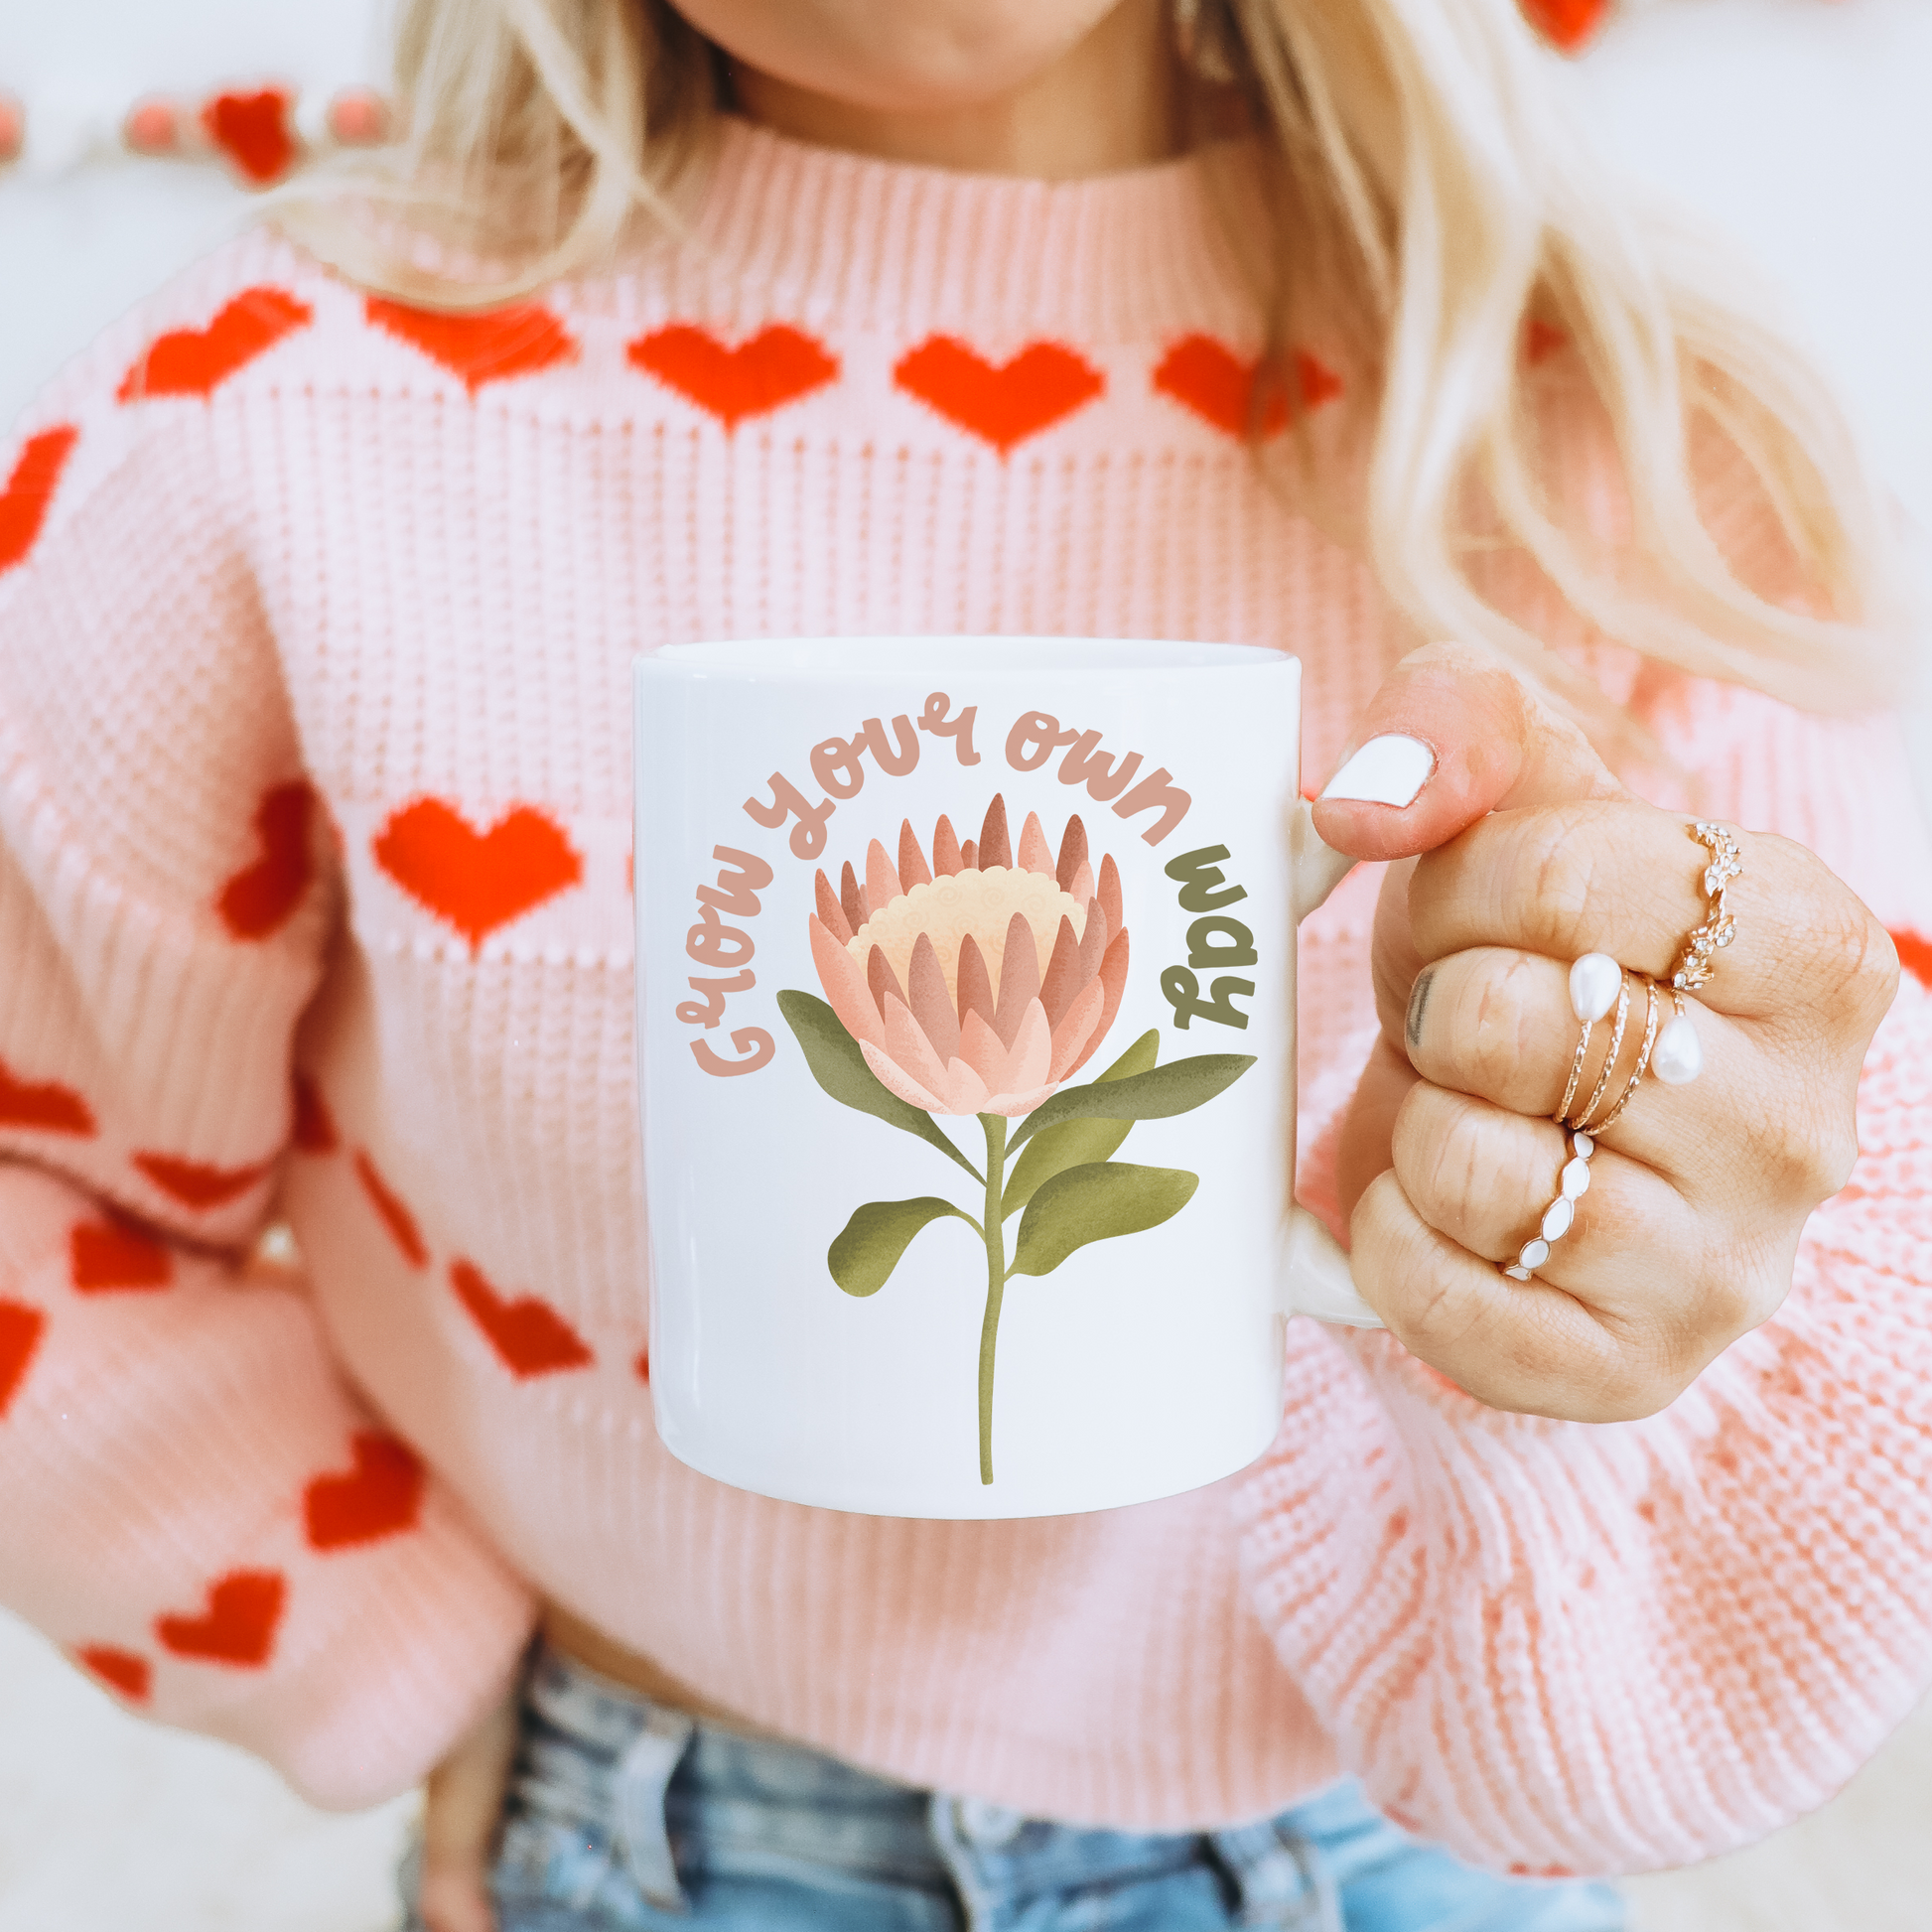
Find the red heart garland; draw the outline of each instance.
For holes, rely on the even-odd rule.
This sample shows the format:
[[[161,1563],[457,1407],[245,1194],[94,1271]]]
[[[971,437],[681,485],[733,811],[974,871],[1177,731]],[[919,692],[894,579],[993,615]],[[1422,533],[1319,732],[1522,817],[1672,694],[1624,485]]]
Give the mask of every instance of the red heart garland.
[[[271,1659],[276,1631],[286,1603],[287,1584],[280,1572],[241,1572],[229,1574],[208,1587],[206,1609],[199,1615],[173,1613],[157,1616],[154,1627],[159,1640],[171,1653],[185,1658],[245,1668],[261,1668]]]
[[[673,325],[630,342],[626,349],[627,359],[720,420],[731,431],[740,421],[767,414],[833,381],[840,372],[840,361],[815,340],[788,325],[772,324],[731,348],[708,332],[692,325]]]
[[[135,1703],[146,1703],[150,1695],[152,1671],[149,1661],[137,1654],[106,1645],[89,1645],[78,1648],[74,1653],[76,1660],[95,1676],[129,1701]]]
[[[1261,360],[1243,361],[1214,337],[1195,333],[1173,345],[1154,373],[1152,385],[1231,436],[1245,437],[1251,430],[1256,385],[1262,373]],[[1296,378],[1303,410],[1311,412],[1342,393],[1342,379],[1306,349],[1295,351]],[[1274,435],[1286,427],[1290,419],[1289,398],[1272,384],[1263,403],[1258,428],[1263,435]]]
[[[532,1296],[505,1301],[473,1263],[460,1259],[452,1264],[451,1279],[456,1293],[506,1367],[520,1380],[585,1366],[595,1361],[592,1351],[564,1318],[549,1305]]]
[[[267,1174],[273,1163],[263,1162],[235,1169],[223,1169],[163,1154],[146,1152],[133,1154],[131,1164],[165,1194],[195,1211],[206,1211],[239,1198]]]
[[[1889,932],[1902,968],[1913,976],[1922,987],[1932,992],[1932,942],[1909,928]]]
[[[581,881],[584,863],[562,830],[545,814],[531,806],[515,806],[481,834],[455,809],[438,798],[421,798],[391,815],[372,843],[377,863],[405,892],[467,938],[474,953],[488,934]]]
[[[64,425],[40,433],[26,443],[0,495],[0,575],[22,562],[38,538],[55,495],[62,475],[80,434],[75,426]]]
[[[1104,375],[1073,350],[1051,341],[1032,343],[1003,364],[992,364],[963,341],[937,334],[903,354],[893,372],[896,385],[1006,455],[1020,443],[1070,415],[1104,392]]]
[[[1524,15],[1539,32],[1563,52],[1573,54],[1581,52],[1606,19],[1610,10],[1610,0],[1520,0]]]
[[[0,1420],[4,1420],[12,1400],[22,1383],[46,1327],[46,1317],[39,1309],[9,1301],[0,1301]]]
[[[82,1097],[71,1089],[55,1082],[32,1084],[19,1080],[0,1060],[0,1127],[16,1127],[34,1131],[91,1137],[96,1131],[96,1122]]]
[[[429,1254],[414,1216],[406,1205],[387,1185],[365,1151],[357,1150],[352,1163],[356,1176],[410,1266],[419,1270],[427,1265]]]
[[[393,1437],[370,1431],[357,1433],[352,1440],[354,1466],[348,1474],[326,1474],[313,1479],[304,1491],[304,1513],[308,1542],[320,1553],[377,1540],[414,1528],[418,1518],[425,1481],[424,1465],[408,1446]]]
[[[266,939],[292,916],[308,890],[313,874],[308,833],[315,796],[307,782],[298,780],[273,787],[264,794],[253,819],[262,846],[262,857],[226,882],[216,906],[230,933],[238,940]]]
[[[226,304],[205,328],[175,330],[158,337],[128,370],[116,393],[121,403],[168,397],[208,397],[222,383],[287,337],[313,322],[313,309],[287,291],[267,285],[246,289]]]
[[[209,140],[228,157],[240,174],[255,186],[269,186],[288,172],[300,150],[289,124],[294,97],[284,89],[266,88],[253,93],[225,92],[206,104],[200,118]]]
[[[134,1228],[116,1221],[78,1223],[71,1229],[69,1239],[70,1277],[77,1293],[92,1294],[115,1292],[149,1292],[168,1288],[173,1282],[173,1259],[166,1246]]]
[[[461,378],[473,396],[485,384],[533,373],[577,357],[578,345],[563,323],[546,308],[528,303],[482,314],[449,314],[418,309],[379,298],[369,298],[365,306],[368,322],[412,346]]]

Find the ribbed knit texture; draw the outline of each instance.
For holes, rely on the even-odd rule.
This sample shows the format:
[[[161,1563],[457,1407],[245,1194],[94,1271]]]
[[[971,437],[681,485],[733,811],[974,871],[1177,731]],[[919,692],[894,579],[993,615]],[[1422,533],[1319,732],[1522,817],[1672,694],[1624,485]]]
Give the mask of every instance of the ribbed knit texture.
[[[656,1444],[646,1375],[645,1249],[632,1078],[627,664],[657,643],[740,634],[994,630],[1233,639],[1296,649],[1309,665],[1308,768],[1325,771],[1401,641],[1365,567],[1273,496],[1238,435],[1260,323],[1192,164],[1061,187],[947,176],[801,149],[734,126],[683,237],[509,315],[460,323],[371,304],[265,233],[240,240],[121,324],[54,387],[0,461],[0,1593],[144,1711],[246,1743],[327,1803],[373,1800],[416,1779],[503,1684],[541,1590],[747,1718],[888,1772],[1066,1819],[1170,1829],[1267,1814],[1349,1766],[1418,1826],[1497,1863],[1605,1869],[1683,1860],[1738,1843],[1824,1798],[1907,1708],[1932,1657],[1932,1528],[1925,1499],[1931,1012],[1914,981],[1872,1049],[1856,1182],[1812,1222],[1790,1306],[1652,1422],[1595,1430],[1491,1414],[1378,1339],[1294,1325],[1283,1437],[1248,1479],[1110,1515],[1014,1523],[884,1522],[766,1502],[695,1476]],[[1548,624],[1694,774],[1673,802],[1804,839],[1902,933],[1932,935],[1932,873],[1894,734],[1649,672],[1547,612]],[[1303,934],[1303,1193],[1333,1216],[1334,1128],[1375,1034],[1366,960],[1376,878],[1352,878]],[[1714,455],[1706,507],[1740,569],[1780,579],[1775,523]],[[307,1282],[262,1281],[233,1262],[278,1200],[297,1230]],[[1311,342],[1301,379],[1329,458],[1346,355]],[[1568,442],[1581,502],[1601,457]]]

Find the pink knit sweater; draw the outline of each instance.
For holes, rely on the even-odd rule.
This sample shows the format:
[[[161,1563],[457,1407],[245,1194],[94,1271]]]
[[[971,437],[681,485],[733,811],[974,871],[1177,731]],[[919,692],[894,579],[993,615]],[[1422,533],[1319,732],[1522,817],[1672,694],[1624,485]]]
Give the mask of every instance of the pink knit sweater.
[[[1655,1866],[1731,1847],[1820,1801],[1881,1740],[1932,1669],[1932,1002],[1910,978],[1866,1065],[1857,1178],[1811,1222],[1788,1307],[1653,1421],[1590,1429],[1488,1412],[1377,1337],[1294,1324],[1280,1442],[1246,1478],[1135,1510],[1016,1524],[871,1520],[773,1503],[699,1478],[662,1450],[651,1427],[631,1030],[627,663],[665,640],[796,632],[996,630],[1236,639],[1296,648],[1310,667],[1309,769],[1324,772],[1399,643],[1366,568],[1273,498],[1238,440],[1259,323],[1189,164],[1068,187],[964,178],[840,157],[732,127],[688,235],[506,316],[456,322],[369,301],[265,233],[235,243],[111,331],[36,407],[0,462],[0,1594],[139,1710],[246,1744],[326,1804],[359,1805],[408,1786],[503,1687],[542,1591],[749,1719],[888,1772],[1066,1819],[1170,1829],[1268,1813],[1350,1767],[1398,1814],[1477,1857],[1530,1869]],[[1542,612],[1696,775],[1676,802],[1808,842],[1931,964],[1932,869],[1892,729],[1802,718],[1758,697],[1648,672]],[[1364,872],[1304,933],[1304,1194],[1332,1215],[1334,1126],[1374,1035],[1366,957],[1376,877]],[[1775,526],[1720,465],[1706,479],[1711,524],[1741,567],[1776,576]],[[297,1283],[236,1266],[278,1209],[306,1257]],[[1318,431],[1347,356],[1315,343],[1301,367]]]

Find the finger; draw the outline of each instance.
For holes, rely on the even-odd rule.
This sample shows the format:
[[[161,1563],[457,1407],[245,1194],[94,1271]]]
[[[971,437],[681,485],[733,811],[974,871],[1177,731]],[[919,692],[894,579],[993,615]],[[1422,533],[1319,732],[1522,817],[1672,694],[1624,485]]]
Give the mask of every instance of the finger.
[[[1519,1284],[1428,1223],[1411,1203],[1394,1170],[1378,1177],[1363,1195],[1351,1222],[1351,1272],[1364,1297],[1404,1347],[1475,1398],[1496,1409],[1587,1423],[1632,1420],[1654,1413],[1676,1397],[1692,1376],[1639,1335],[1625,1334],[1565,1289],[1540,1279]]]
[[[1704,879],[1713,855],[1690,831],[1690,820],[1634,803],[1589,800],[1543,811],[1499,813],[1415,864],[1408,898],[1411,943],[1424,960],[1481,945],[1512,945],[1568,962],[1589,952],[1606,952],[1632,970],[1667,979],[1682,958],[1688,936],[1710,913]],[[1804,848],[1771,834],[1737,834],[1743,872],[1725,885],[1726,907],[1735,920],[1735,940],[1715,954],[1715,970],[1699,1001],[1726,1014],[1811,1031],[1834,1031],[1868,1005],[1860,985],[1885,950],[1885,941],[1863,906]]]
[[[1344,1216],[1352,1213],[1355,1203],[1372,1179],[1391,1166],[1393,1129],[1404,1099],[1419,1077],[1402,1051],[1383,1036],[1377,1040],[1348,1107],[1336,1153],[1336,1192]]]
[[[1687,1017],[1703,1057],[1703,1068],[1689,1084],[1670,1086],[1650,1068],[1637,1077],[1676,1012],[1667,990],[1625,977],[1620,1000],[1585,1033],[1570,1002],[1570,969],[1549,958],[1504,948],[1480,947],[1433,963],[1418,976],[1405,1023],[1404,1044],[1414,1070],[1438,1087],[1478,1098],[1516,1114],[1549,1119],[1562,1111],[1571,1122],[1596,1127],[1615,1116],[1606,1133],[1619,1151],[1667,1174],[1683,1189],[1700,1195],[1736,1177],[1744,1124],[1783,1120],[1792,1114],[1789,1076],[1739,1023],[1687,1002]],[[1747,1152],[1761,1165],[1765,1151],[1755,1147]]]
[[[1693,1209],[1668,1181],[1640,1164],[1599,1146],[1587,1162],[1577,1162],[1570,1136],[1555,1126],[1420,1081],[1410,1091],[1397,1118],[1392,1141],[1393,1171],[1414,1210],[1430,1227],[1496,1269],[1517,1261],[1525,1244],[1541,1239],[1546,1216],[1559,1198],[1571,1199],[1572,1224],[1550,1239],[1548,1258],[1534,1263],[1535,1278],[1577,1296],[1601,1319],[1636,1320],[1655,1303],[1649,1285],[1669,1275],[1677,1257],[1698,1250],[1704,1235]]]
[[[495,1917],[487,1883],[518,1729],[519,1700],[514,1694],[500,1702],[439,1764],[427,1780],[422,1828],[422,1869],[418,1910],[429,1932],[494,1932]]]
[[[1349,750],[1314,809],[1315,829],[1330,847],[1360,859],[1387,860],[1435,849],[1490,812],[1582,799],[1608,799],[1628,796],[1577,727],[1550,709],[1494,656],[1460,644],[1433,644],[1410,654],[1394,668],[1369,703]]]

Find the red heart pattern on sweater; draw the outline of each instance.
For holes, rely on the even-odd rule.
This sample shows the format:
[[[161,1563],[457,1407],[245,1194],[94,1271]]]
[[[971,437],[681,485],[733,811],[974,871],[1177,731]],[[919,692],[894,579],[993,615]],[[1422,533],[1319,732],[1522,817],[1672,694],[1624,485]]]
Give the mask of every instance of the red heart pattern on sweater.
[[[353,1468],[345,1474],[330,1473],[315,1477],[304,1491],[304,1518],[309,1545],[319,1552],[327,1552],[382,1539],[411,1529],[417,1524],[425,1482],[424,1466],[410,1448],[392,1436],[365,1430],[352,1437]]]
[[[174,1279],[173,1258],[165,1245],[123,1222],[108,1221],[76,1223],[69,1235],[70,1274],[73,1287],[78,1293],[149,1292],[167,1289]]]
[[[262,797],[253,820],[261,844],[261,857],[227,881],[215,904],[224,924],[236,940],[253,941],[269,937],[291,918],[307,892],[313,876],[309,831],[315,796],[308,782],[299,780],[273,786]]]
[[[1889,932],[1902,969],[1912,975],[1922,987],[1932,992],[1932,941],[1910,929],[1898,929]]]
[[[13,1399],[23,1382],[46,1327],[46,1317],[38,1308],[9,1301],[0,1301],[0,1420],[4,1420]]]
[[[286,1580],[279,1572],[237,1571],[218,1580],[207,1588],[205,1609],[198,1614],[166,1613],[157,1617],[154,1625],[159,1642],[173,1654],[188,1659],[244,1668],[260,1668],[269,1663],[287,1595]]]
[[[840,372],[840,361],[816,340],[785,324],[772,324],[731,347],[707,331],[691,325],[672,325],[634,340],[625,347],[628,360],[721,421],[729,432],[741,421],[765,415],[832,382]]]
[[[97,1131],[94,1117],[80,1094],[57,1082],[33,1083],[21,1080],[0,1060],[0,1128],[15,1127],[33,1131],[90,1137]]]
[[[1523,14],[1543,36],[1564,52],[1572,54],[1580,52],[1599,28],[1609,12],[1609,0],[1520,0]]]
[[[421,1269],[428,1264],[429,1254],[414,1215],[386,1183],[365,1151],[357,1149],[352,1165],[357,1178],[398,1247],[412,1268]]]
[[[132,1165],[159,1189],[184,1206],[200,1213],[229,1203],[244,1194],[268,1173],[273,1163],[264,1162],[230,1170],[154,1152],[137,1152],[132,1157]]]
[[[133,1704],[146,1703],[150,1697],[152,1669],[148,1660],[138,1654],[107,1645],[86,1645],[73,1652],[76,1660],[93,1675]]]
[[[69,459],[79,437],[77,427],[63,425],[39,433],[25,444],[4,488],[0,490],[0,575],[24,561],[39,536]]]
[[[1264,435],[1273,435],[1288,426],[1291,402],[1279,383],[1270,384],[1262,401],[1258,424],[1254,422],[1256,388],[1262,374],[1262,360],[1244,360],[1213,337],[1193,333],[1173,345],[1154,373],[1153,386],[1232,437],[1245,437],[1254,426]],[[1342,393],[1342,379],[1304,348],[1295,352],[1296,381],[1303,410],[1311,412]]]
[[[951,422],[988,442],[1004,456],[1024,441],[1071,415],[1104,391],[1104,374],[1071,348],[1053,342],[1032,342],[1006,362],[995,365],[959,339],[936,334],[905,353],[894,368],[895,383]]]
[[[474,954],[486,936],[583,880],[583,860],[560,827],[542,812],[528,805],[513,806],[485,832],[479,833],[461,813],[439,798],[422,798],[391,814],[372,844],[379,867],[409,895],[467,938]]]
[[[325,1156],[335,1153],[340,1145],[340,1137],[332,1114],[316,1082],[307,1074],[297,1071],[293,1077],[293,1092],[291,1141],[297,1151],[314,1156]]]
[[[127,371],[116,393],[122,403],[165,397],[209,397],[216,388],[285,338],[311,323],[314,310],[287,291],[267,285],[247,289],[228,302],[203,330],[183,329],[161,335]]]
[[[285,89],[268,88],[251,93],[223,92],[206,105],[200,118],[209,140],[226,156],[245,180],[256,186],[269,186],[287,173],[297,157],[300,147],[290,125],[295,100]]]
[[[506,1367],[520,1380],[590,1365],[595,1358],[587,1344],[555,1310],[538,1298],[525,1296],[511,1301],[501,1296],[474,1264],[461,1258],[451,1265],[451,1279],[456,1293]]]
[[[380,298],[369,298],[364,308],[368,322],[423,353],[460,379],[473,397],[485,384],[527,375],[576,358],[579,345],[563,323],[542,305],[522,304],[478,315],[456,315],[422,310]]]

